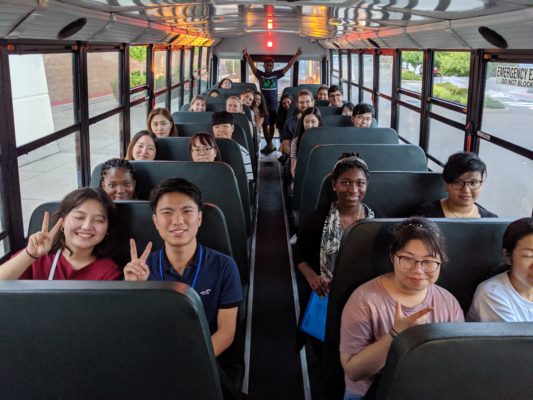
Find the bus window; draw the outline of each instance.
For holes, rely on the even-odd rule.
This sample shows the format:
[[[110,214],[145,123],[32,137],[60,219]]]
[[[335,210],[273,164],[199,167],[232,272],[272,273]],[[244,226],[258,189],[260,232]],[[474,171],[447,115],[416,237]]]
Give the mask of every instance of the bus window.
[[[533,64],[522,64],[498,62],[488,62],[485,85],[483,111],[481,130],[491,136],[497,137],[511,143],[527,149],[533,149],[533,137],[531,133],[531,127],[533,123]],[[486,202],[488,207],[501,216],[530,215],[533,204],[533,180],[523,178],[533,176],[533,163],[529,160],[509,151],[498,145],[488,142],[482,136],[479,151],[481,156],[488,165],[489,179],[495,183],[486,193]],[[513,192],[513,196],[507,195]]]
[[[118,113],[90,126],[89,130],[90,134],[90,149],[91,153],[90,158],[91,171],[99,164],[111,158],[120,157],[120,126],[121,114]]]
[[[74,133],[48,144],[18,158],[19,170],[19,179],[21,194],[21,201],[23,216],[23,226],[26,233],[32,211],[39,205],[47,201],[54,201],[62,197],[79,186],[78,171],[76,162],[79,144],[78,133]],[[91,148],[91,152],[98,150]]]
[[[120,103],[119,61],[120,52],[115,51],[110,52],[94,52],[88,53],[87,59],[88,69],[89,114],[90,117],[98,115],[117,107]]]
[[[374,55],[372,54],[363,54],[363,86],[367,88],[372,90],[373,88],[373,67]]]
[[[481,130],[527,149],[533,149],[533,136],[530,129],[533,124],[533,64],[518,64],[490,62],[487,66],[487,76],[485,84],[483,116]]]
[[[207,91],[209,80],[208,57],[209,48],[208,47],[204,47],[202,48],[201,59],[201,69],[199,74],[200,82],[199,81],[200,87],[200,93]]]
[[[190,80],[191,74],[191,51],[192,50],[188,49],[184,51],[183,68],[184,72],[183,74],[184,78],[183,78],[185,81]]]
[[[72,54],[60,54],[9,55],[9,60],[11,75],[16,142],[17,147],[41,138],[46,135],[74,124],[73,87]]]
[[[392,75],[393,61],[393,57],[388,55],[379,55],[379,92],[384,93],[390,96],[392,93]]]
[[[533,162],[530,160],[499,146],[485,140],[481,140],[479,151],[479,155],[483,161],[487,164],[487,178],[479,202],[486,208],[502,217],[530,216],[533,208],[533,167]]]
[[[412,110],[406,107],[399,106],[399,123],[398,134],[407,141],[413,144],[419,144],[420,117],[420,113]]]
[[[130,88],[141,86],[146,84],[146,62],[147,50],[146,46],[131,46],[129,50],[130,77]]]
[[[321,64],[319,60],[299,60],[298,75],[298,84],[319,84],[321,80]]]
[[[422,87],[422,78],[423,56],[423,51],[401,51],[401,88],[409,90],[417,93],[421,93]]]
[[[181,54],[181,50],[173,50],[171,53],[171,61],[172,65],[171,76],[171,83],[172,85],[177,84],[181,82],[180,70]]]
[[[241,64],[240,59],[220,59],[218,66],[218,82],[225,78],[229,78],[234,82],[240,82],[241,72]]]
[[[138,131],[146,129],[146,125],[148,112],[148,102],[146,101],[130,108],[130,122],[131,130],[130,128],[131,133],[130,138]]]
[[[436,51],[433,72],[433,96],[445,100],[463,105],[467,105],[468,95],[469,78],[470,68],[470,52],[446,51]]]
[[[382,97],[378,97],[378,111],[379,109],[378,118],[378,126],[381,127],[390,127],[391,121],[391,103],[389,100]]]
[[[429,140],[428,153],[440,161],[444,164],[450,155],[456,152],[463,150],[464,144],[464,130],[457,129],[449,125],[432,118],[430,118],[429,127]]]
[[[167,87],[166,65],[167,63],[167,50],[159,50],[154,52],[154,91],[156,92]]]

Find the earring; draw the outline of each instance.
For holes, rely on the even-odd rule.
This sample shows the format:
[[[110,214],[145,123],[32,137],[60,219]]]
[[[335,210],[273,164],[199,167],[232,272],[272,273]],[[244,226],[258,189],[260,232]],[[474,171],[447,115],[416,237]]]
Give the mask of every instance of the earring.
[[[63,225],[60,229],[60,230],[63,234],[64,231],[64,229]]]

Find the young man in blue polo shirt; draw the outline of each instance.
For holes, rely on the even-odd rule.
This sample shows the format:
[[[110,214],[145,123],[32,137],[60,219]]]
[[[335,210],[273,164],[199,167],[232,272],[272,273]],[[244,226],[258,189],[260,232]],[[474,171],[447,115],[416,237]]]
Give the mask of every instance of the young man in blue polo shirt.
[[[134,239],[130,240],[131,250],[131,260],[124,269],[125,280],[132,281],[154,280],[159,281],[176,281],[188,284],[198,293],[202,301],[210,329],[213,348],[216,358],[229,347],[234,339],[239,305],[243,297],[239,274],[235,261],[230,257],[205,246],[197,242],[196,236],[202,221],[202,202],[200,190],[193,184],[182,178],[172,178],[162,182],[153,189],[150,196],[150,202],[154,213],[153,221],[164,243],[164,248],[151,252],[151,243],[139,258]]]
[[[302,53],[302,49],[300,46],[294,55],[285,66],[281,69],[274,71],[274,59],[271,57],[265,57],[263,66],[264,72],[258,69],[245,47],[243,53],[245,59],[249,65],[253,73],[259,81],[260,89],[265,99],[268,112],[268,120],[269,130],[264,132],[265,139],[267,143],[261,152],[268,154],[276,150],[275,146],[271,143],[275,132],[275,125],[277,118],[277,113],[279,105],[278,100],[278,80],[284,76],[292,67],[298,58]]]

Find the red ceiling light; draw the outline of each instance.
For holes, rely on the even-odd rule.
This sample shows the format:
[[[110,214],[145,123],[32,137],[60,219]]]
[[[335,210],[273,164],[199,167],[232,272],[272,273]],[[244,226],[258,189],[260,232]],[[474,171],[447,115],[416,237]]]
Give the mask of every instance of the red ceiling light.
[[[267,46],[268,48],[272,48],[273,46],[273,42],[270,40],[267,41]]]
[[[272,19],[268,19],[267,22],[267,28],[270,30],[274,29],[273,28],[273,21]]]

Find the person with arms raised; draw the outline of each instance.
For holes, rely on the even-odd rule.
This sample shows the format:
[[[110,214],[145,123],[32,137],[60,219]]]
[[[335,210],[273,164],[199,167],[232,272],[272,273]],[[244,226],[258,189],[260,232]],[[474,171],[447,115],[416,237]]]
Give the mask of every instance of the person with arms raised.
[[[253,73],[259,81],[260,89],[265,99],[269,117],[269,127],[268,132],[264,131],[265,139],[267,143],[261,152],[268,154],[276,150],[275,146],[271,143],[275,132],[275,126],[278,104],[278,80],[284,76],[292,67],[298,58],[302,53],[302,48],[299,46],[295,54],[283,68],[274,71],[274,59],[271,57],[265,57],[263,66],[264,72],[258,69],[245,47],[243,53],[245,59],[249,65]]]

